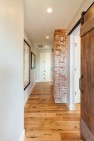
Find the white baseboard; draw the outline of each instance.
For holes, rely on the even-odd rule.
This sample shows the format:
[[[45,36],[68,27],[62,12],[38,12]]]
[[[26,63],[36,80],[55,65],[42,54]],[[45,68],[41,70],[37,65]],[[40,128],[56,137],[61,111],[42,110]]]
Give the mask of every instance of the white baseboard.
[[[25,129],[24,129],[21,136],[20,141],[24,141],[25,139]]]
[[[41,82],[39,83],[46,82],[53,82],[53,80],[36,80],[36,82]]]
[[[30,93],[32,92],[36,84],[36,82],[35,82],[32,87]]]
[[[36,81],[31,88],[28,95],[27,96],[24,102],[24,106],[25,105],[28,99],[34,88],[36,84]]]
[[[69,104],[69,102],[67,98],[66,100],[66,104],[69,110],[71,111],[75,110],[75,104]]]
[[[76,110],[75,109],[75,105],[72,105],[67,103],[67,106],[70,111]]]

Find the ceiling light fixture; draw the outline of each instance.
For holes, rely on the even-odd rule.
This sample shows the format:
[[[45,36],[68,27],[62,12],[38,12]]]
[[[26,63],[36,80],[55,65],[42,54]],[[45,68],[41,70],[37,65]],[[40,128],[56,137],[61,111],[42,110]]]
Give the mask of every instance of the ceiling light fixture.
[[[48,46],[45,47],[48,48]]]
[[[53,9],[52,11],[52,8],[48,8],[47,11],[48,13],[52,13]]]
[[[46,39],[49,39],[49,36],[47,36]]]

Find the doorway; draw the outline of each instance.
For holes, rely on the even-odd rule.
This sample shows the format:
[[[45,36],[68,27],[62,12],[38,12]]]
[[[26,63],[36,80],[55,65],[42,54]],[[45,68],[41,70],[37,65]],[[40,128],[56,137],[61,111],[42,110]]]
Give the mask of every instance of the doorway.
[[[41,52],[40,55],[40,81],[43,82],[47,82],[52,81],[52,52],[51,51],[49,52]]]
[[[80,93],[79,86],[80,72],[81,64],[80,66],[81,61],[79,60],[81,60],[81,56],[80,52],[82,51],[80,51],[81,45],[80,30],[80,22],[79,24],[73,31],[70,35],[70,72],[71,84],[69,84],[73,87],[70,88],[71,105],[73,105],[72,108],[73,106],[72,110],[76,109],[75,108],[75,105],[79,103],[80,103]]]

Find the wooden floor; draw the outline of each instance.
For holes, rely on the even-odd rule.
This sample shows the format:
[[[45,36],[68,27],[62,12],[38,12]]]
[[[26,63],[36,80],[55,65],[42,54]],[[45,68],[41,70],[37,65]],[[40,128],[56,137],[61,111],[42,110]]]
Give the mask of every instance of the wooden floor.
[[[66,106],[65,104],[56,104],[54,103],[53,94],[53,85],[50,83],[37,83],[31,95],[30,96],[28,101],[25,107],[25,123],[26,137],[25,141],[81,141],[80,132],[80,121],[79,123],[80,117],[80,109],[79,105],[76,106],[76,110],[74,111],[69,111]]]

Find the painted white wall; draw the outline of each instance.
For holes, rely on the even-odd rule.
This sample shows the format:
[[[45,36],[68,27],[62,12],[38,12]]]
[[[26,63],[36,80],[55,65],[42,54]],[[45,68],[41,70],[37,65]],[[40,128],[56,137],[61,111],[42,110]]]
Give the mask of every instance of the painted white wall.
[[[25,37],[25,39],[31,47],[31,52],[33,52],[36,56],[36,67],[33,69],[32,70],[30,66],[30,85],[25,89],[24,94],[24,103],[26,103],[28,98],[31,93],[31,92],[33,89],[35,85],[36,81],[37,80],[39,76],[38,71],[39,73],[38,69],[39,71],[39,54],[38,49],[35,48],[31,40],[27,34],[25,30],[24,39]]]
[[[23,137],[24,129],[24,100],[23,81],[23,48],[24,30],[23,32],[24,26],[24,22],[23,17],[24,19],[23,4],[23,0],[16,0],[18,1],[12,0],[0,0],[0,141],[24,141]]]
[[[80,95],[79,86],[80,70],[80,37],[75,35],[74,33],[69,36],[68,37],[68,45],[69,43],[67,55],[68,59],[67,68],[68,66],[68,70],[67,74],[68,76],[67,91],[68,89],[67,93],[68,91],[67,96],[67,104],[70,110],[74,110],[75,108],[75,103],[79,103],[80,101]],[[77,43],[77,47],[75,47],[75,43]],[[75,66],[77,70],[78,68],[78,70],[75,71]],[[76,96],[75,94],[75,90],[77,94]]]
[[[67,94],[66,98],[67,100],[66,99],[68,107],[70,110],[74,110],[75,108],[75,93],[74,84],[75,80],[74,82],[75,76],[75,62],[74,57],[75,53],[74,42],[75,44],[75,39],[73,35],[69,36],[68,35],[67,46],[67,51],[68,49],[67,54],[68,61],[67,66],[68,67],[67,76],[68,77],[67,80],[68,80],[67,85]]]
[[[81,38],[78,36],[74,36],[75,38],[75,47],[74,45],[75,50],[75,54],[74,58],[75,62],[75,103],[80,103],[80,95],[79,84],[80,74],[81,66],[80,62],[81,58],[81,49],[80,51],[81,47],[80,49],[81,45],[80,43],[81,41],[80,42]]]
[[[66,102],[68,107],[69,107],[70,101],[70,36],[67,36],[67,89]]]

